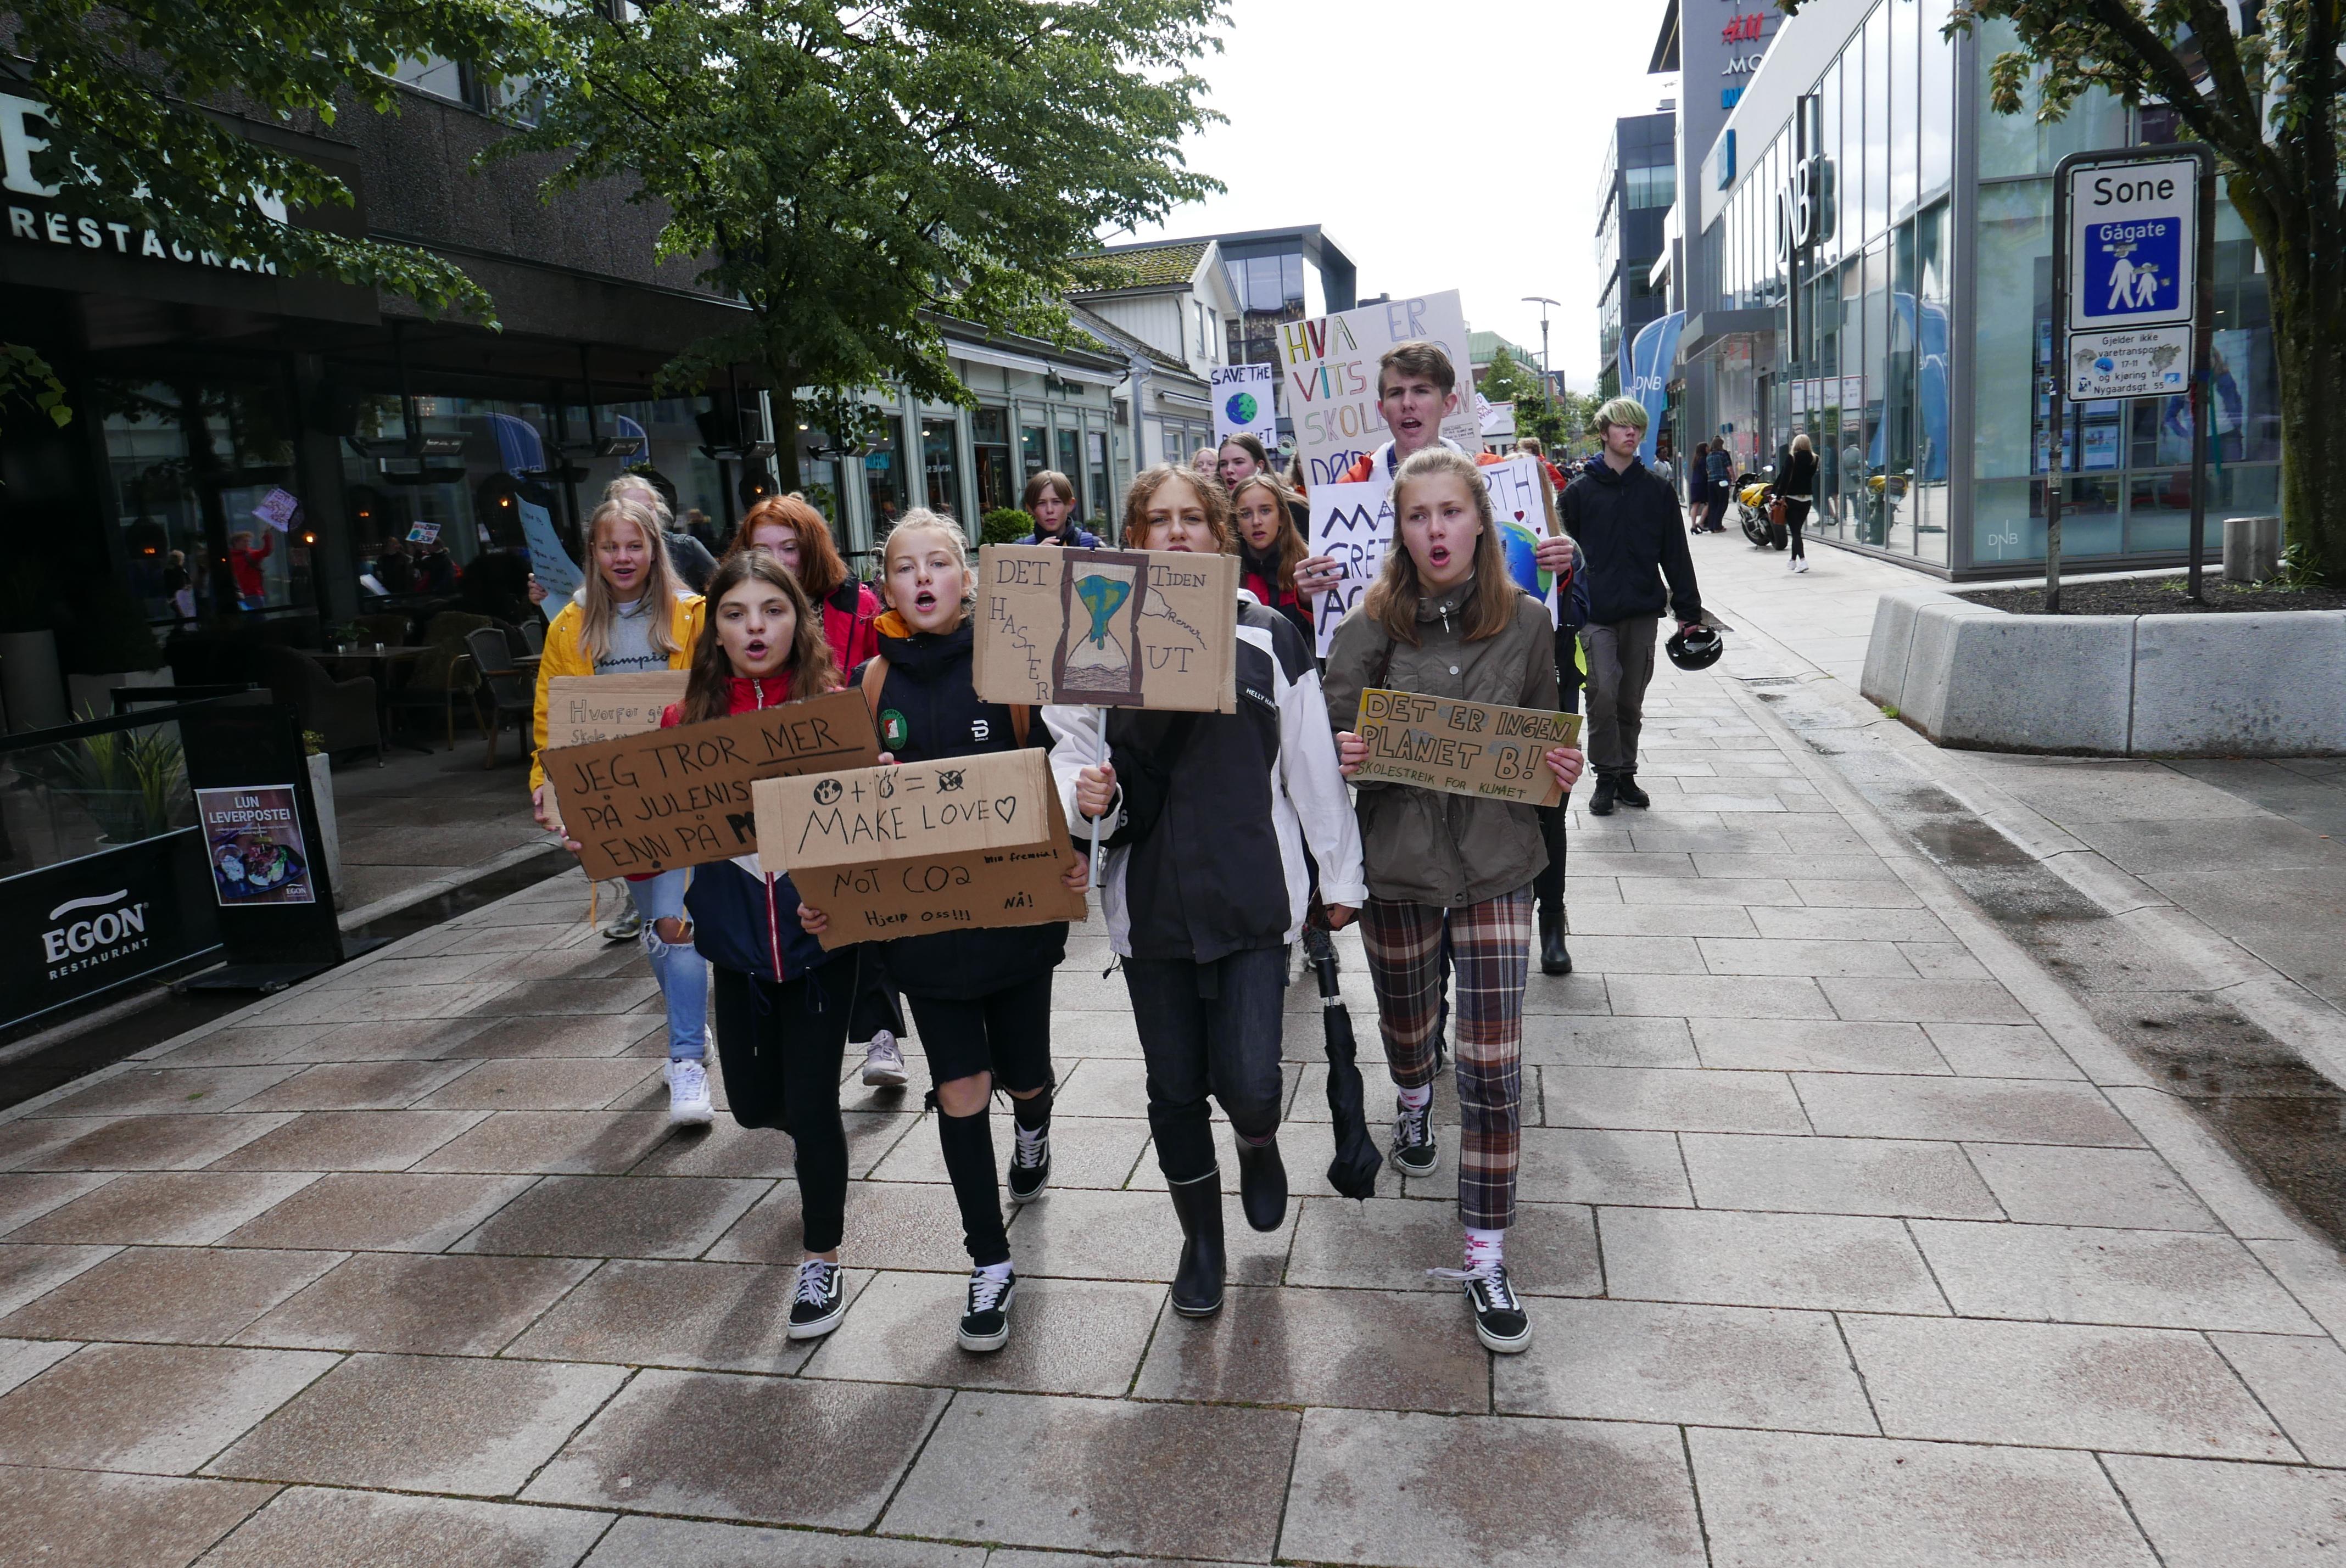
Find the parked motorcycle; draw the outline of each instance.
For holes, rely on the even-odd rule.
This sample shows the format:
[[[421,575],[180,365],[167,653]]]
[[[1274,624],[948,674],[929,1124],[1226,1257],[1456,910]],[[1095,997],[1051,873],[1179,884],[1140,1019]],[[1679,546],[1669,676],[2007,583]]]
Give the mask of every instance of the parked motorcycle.
[[[1786,549],[1790,540],[1786,526],[1770,520],[1767,489],[1775,469],[1770,464],[1758,473],[1747,472],[1738,476],[1733,486],[1733,503],[1742,534],[1755,547]]]

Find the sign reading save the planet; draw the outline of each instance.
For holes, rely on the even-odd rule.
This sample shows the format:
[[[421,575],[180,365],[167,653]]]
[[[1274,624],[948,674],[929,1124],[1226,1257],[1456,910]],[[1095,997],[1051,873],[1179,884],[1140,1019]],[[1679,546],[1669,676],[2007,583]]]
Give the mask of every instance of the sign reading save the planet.
[[[1273,385],[1273,367],[1266,363],[1214,366],[1210,372],[1214,434],[1218,444],[1239,433],[1252,434],[1262,442],[1267,451],[1278,451],[1277,413]]]
[[[987,545],[981,550],[974,671],[976,691],[988,702],[1031,705],[1068,704],[1234,713],[1237,560],[1223,555],[1074,549],[1056,546]]]
[[[1576,746],[1581,722],[1579,715],[1490,705],[1461,699],[1372,688],[1362,693],[1356,731],[1366,744],[1369,755],[1355,775],[1358,779],[1407,784],[1432,790],[1542,806],[1557,805],[1563,789],[1544,761],[1548,749]]]

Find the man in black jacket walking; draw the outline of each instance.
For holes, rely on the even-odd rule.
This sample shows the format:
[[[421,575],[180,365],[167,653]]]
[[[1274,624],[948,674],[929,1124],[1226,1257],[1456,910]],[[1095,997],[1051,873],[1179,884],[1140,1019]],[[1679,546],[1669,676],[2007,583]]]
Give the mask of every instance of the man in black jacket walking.
[[[1617,801],[1640,809],[1651,803],[1635,779],[1644,696],[1653,670],[1659,617],[1666,606],[1686,631],[1701,624],[1699,596],[1673,488],[1642,464],[1637,453],[1648,420],[1642,403],[1625,395],[1606,402],[1596,416],[1604,452],[1566,491],[1558,504],[1563,524],[1581,546],[1588,598],[1588,622],[1580,635],[1587,657],[1586,754],[1598,778],[1589,809],[1593,815],[1611,815]]]

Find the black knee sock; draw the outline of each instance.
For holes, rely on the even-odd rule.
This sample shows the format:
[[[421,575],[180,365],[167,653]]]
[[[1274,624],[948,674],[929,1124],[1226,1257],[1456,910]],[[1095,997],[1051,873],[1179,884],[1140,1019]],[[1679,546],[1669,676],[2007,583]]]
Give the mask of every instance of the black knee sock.
[[[1053,1100],[1053,1089],[1047,1085],[1033,1095],[1025,1098],[1011,1095],[1012,1108],[1015,1125],[1030,1132],[1046,1127],[1050,1122]]]
[[[1009,1257],[988,1114],[984,1109],[966,1117],[949,1116],[939,1108],[936,1118],[943,1156],[964,1226],[965,1245],[974,1265],[981,1267],[1007,1261]]]

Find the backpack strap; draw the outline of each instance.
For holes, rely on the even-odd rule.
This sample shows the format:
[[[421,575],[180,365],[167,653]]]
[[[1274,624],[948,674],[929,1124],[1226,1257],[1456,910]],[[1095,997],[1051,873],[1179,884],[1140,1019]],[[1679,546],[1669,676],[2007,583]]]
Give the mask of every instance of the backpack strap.
[[[876,728],[880,721],[882,695],[890,667],[884,656],[876,655],[865,662],[860,682],[860,689]]]
[[[1022,749],[1027,746],[1031,727],[1033,710],[1031,705],[1013,704],[1007,706],[1015,745]]]

